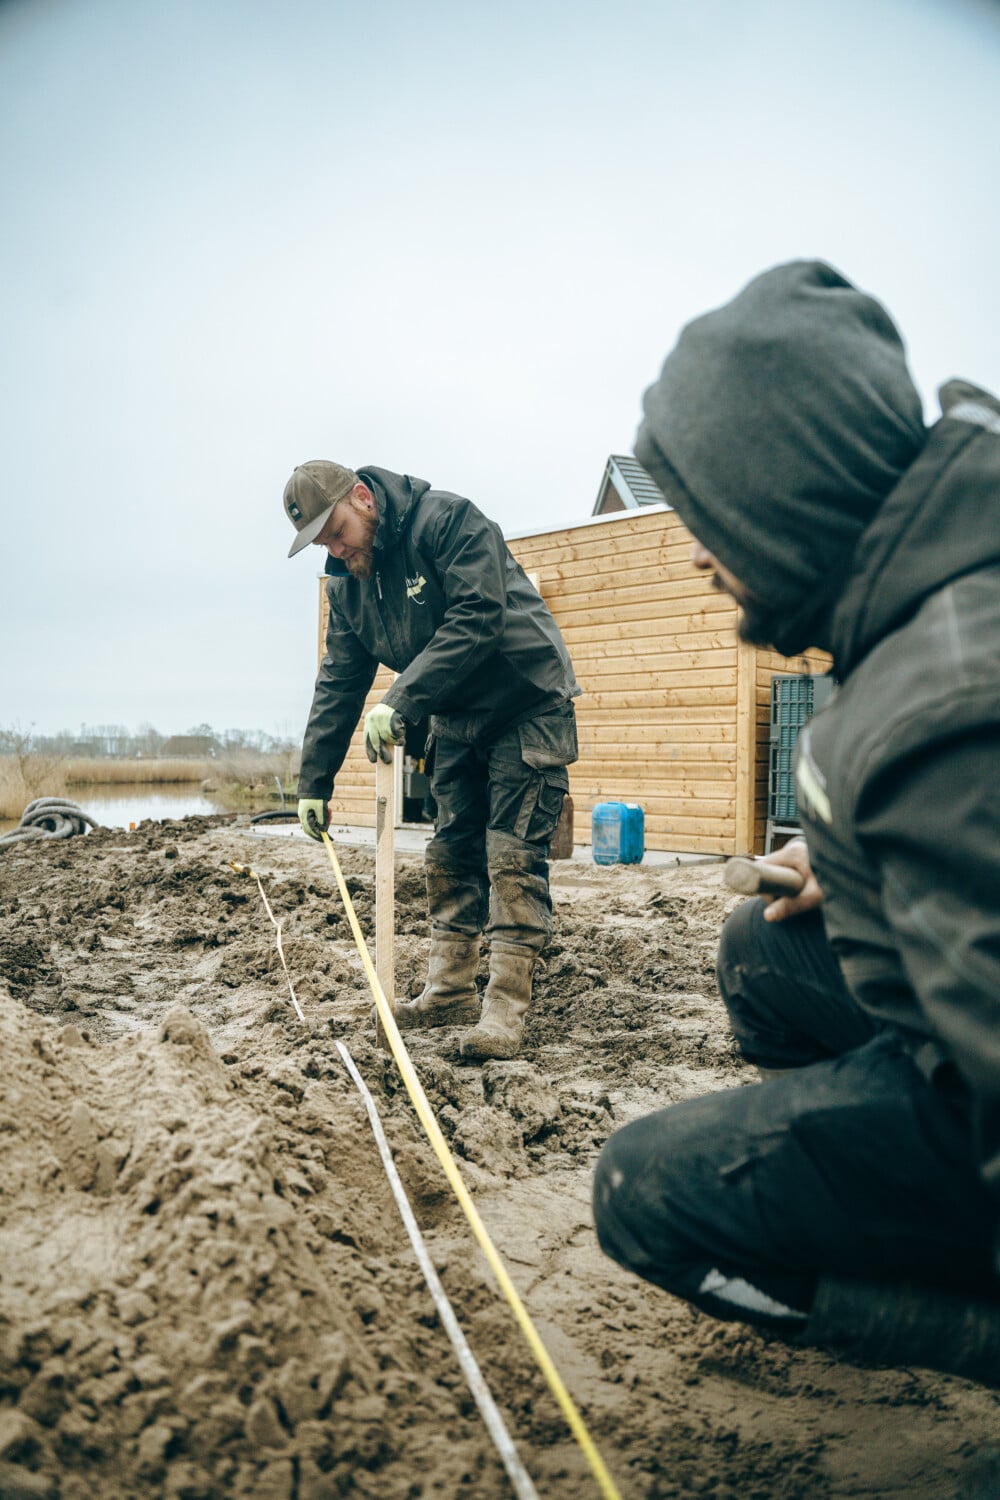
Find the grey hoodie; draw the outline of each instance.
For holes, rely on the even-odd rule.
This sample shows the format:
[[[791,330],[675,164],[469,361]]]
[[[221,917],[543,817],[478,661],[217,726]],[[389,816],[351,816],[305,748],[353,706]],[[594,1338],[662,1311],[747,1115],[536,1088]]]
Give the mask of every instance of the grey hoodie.
[[[795,262],[758,275],[732,302],[688,324],[647,394],[634,452],[696,538],[772,612],[772,643],[787,655],[821,644],[830,603],[840,592],[858,538],[886,495],[919,453],[925,439],[920,399],[908,373],[901,339],[884,308],[823,262]]]
[[[689,326],[648,395],[635,451],[700,541],[773,610],[773,643],[789,653],[814,644],[832,650],[839,688],[799,736],[795,785],[810,856],[824,893],[824,924],[847,981],[862,1008],[899,1031],[918,1066],[968,1114],[970,1139],[984,1181],[1000,1200],[1000,479],[1000,400],[958,380],[942,388],[943,418],[925,435],[898,336],[882,309],[822,263],[796,263],[759,276],[734,302]]]

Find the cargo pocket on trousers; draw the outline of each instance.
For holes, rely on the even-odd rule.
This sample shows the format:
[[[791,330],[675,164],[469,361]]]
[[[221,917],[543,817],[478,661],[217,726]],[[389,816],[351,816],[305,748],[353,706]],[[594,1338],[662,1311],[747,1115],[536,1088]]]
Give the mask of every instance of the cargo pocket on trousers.
[[[526,792],[513,830],[519,838],[531,843],[549,843],[554,835],[561,814],[564,798],[568,791],[568,774],[564,767],[553,767],[545,771],[538,772]]]
[[[536,770],[567,766],[579,758],[575,712],[571,703],[566,703],[563,707],[528,720],[517,726],[522,758],[526,765]]]

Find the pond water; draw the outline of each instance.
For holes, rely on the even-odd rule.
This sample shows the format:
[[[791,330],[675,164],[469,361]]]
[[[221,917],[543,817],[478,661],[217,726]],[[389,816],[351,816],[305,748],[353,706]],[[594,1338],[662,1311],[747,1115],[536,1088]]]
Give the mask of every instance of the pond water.
[[[115,787],[81,787],[76,789],[76,795],[69,794],[72,800],[101,824],[112,827],[126,827],[146,819],[172,819],[230,811],[221,800],[203,793],[195,783],[161,786],[123,784]]]
[[[103,826],[126,828],[147,819],[159,820],[232,811],[221,799],[203,793],[197,783],[164,785],[123,783],[115,785],[71,787],[66,794],[67,800],[72,801]],[[0,834],[18,825],[18,819],[7,822],[0,820]]]

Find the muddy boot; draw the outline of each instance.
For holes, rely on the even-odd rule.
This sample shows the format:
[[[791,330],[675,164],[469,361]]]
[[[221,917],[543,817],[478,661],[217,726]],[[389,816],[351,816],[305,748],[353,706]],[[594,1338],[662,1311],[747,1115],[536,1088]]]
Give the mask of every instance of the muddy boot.
[[[524,1019],[530,1003],[533,970],[538,956],[536,952],[496,942],[492,945],[489,982],[484,997],[482,1014],[478,1024],[460,1040],[460,1055],[471,1060],[502,1059],[512,1058],[519,1052],[524,1032]]]
[[[994,1387],[1000,1386],[1000,1303],[911,1283],[869,1283],[845,1278],[821,1277],[801,1342],[841,1352],[848,1357],[883,1365],[915,1366],[957,1375]]]
[[[480,937],[433,931],[428,964],[428,978],[424,990],[416,1000],[405,1002],[397,1001],[392,1008],[399,1029],[467,1024],[477,1020],[480,1013],[480,1003],[475,981],[479,961]]]

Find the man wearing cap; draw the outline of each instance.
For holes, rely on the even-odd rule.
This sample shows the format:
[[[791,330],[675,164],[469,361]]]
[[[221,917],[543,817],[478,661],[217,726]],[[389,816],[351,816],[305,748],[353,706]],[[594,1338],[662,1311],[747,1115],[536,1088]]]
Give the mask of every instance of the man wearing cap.
[[[317,839],[329,822],[328,801],[380,662],[398,674],[382,701],[365,716],[364,737],[369,760],[389,759],[409,723],[431,720],[425,762],[438,811],[425,858],[431,941],[427,984],[419,998],[393,1006],[400,1027],[429,1027],[477,1022],[460,1040],[464,1058],[510,1058],[520,1049],[536,960],[552,928],[547,858],[578,748],[572,699],[580,692],[563,639],[548,609],[508,550],[499,527],[458,494],[433,489],[426,481],[368,465],[355,471],[323,459],[297,466],[284,491],[284,509],[297,532],[289,557],[313,543],[327,551],[328,636],[304,738],[299,785],[299,818],[305,833]],[[475,982],[483,929],[490,938],[490,975],[481,1010]]]
[[[881,1362],[921,1364],[1000,1384],[1000,439],[1000,400],[955,380],[941,388],[942,418],[927,430],[897,329],[883,307],[823,262],[796,262],[759,275],[733,301],[687,325],[646,398],[635,453],[696,538],[691,559],[738,601],[742,637],[790,656],[814,646],[831,652],[838,687],[798,737],[795,789],[807,846],[786,855],[812,882],[798,909],[765,914],[762,900],[737,908],[725,929],[719,981],[744,1055],[762,1071],[761,1083],[680,1103],[614,1133],[598,1163],[593,1200],[601,1245],[623,1265],[717,1317],[744,1321]]]

